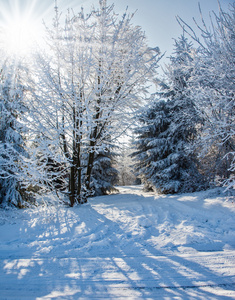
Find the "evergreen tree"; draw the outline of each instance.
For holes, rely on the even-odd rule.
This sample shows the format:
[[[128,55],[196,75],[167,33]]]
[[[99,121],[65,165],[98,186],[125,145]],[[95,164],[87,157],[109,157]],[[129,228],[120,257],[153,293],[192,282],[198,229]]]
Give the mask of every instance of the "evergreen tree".
[[[118,181],[118,171],[113,167],[114,163],[114,156],[115,154],[111,151],[110,146],[107,146],[104,150],[97,153],[95,155],[94,163],[92,171],[92,177],[91,181],[92,183],[91,188],[93,188],[95,197],[96,196],[105,195],[116,190],[114,186]]]
[[[167,156],[167,140],[169,124],[170,121],[169,116],[169,111],[168,106],[166,101],[156,101],[151,104],[149,108],[147,108],[143,111],[139,117],[140,126],[135,130],[137,136],[137,140],[134,144],[137,149],[138,150],[131,155],[135,157],[137,161],[135,166],[137,173],[136,175],[140,177],[143,184],[144,184],[145,190],[150,190],[158,184],[152,175],[156,170],[152,164],[156,162],[163,156]]]
[[[158,94],[163,100],[154,102],[139,119],[144,123],[144,126],[137,130],[140,139],[137,142],[138,152],[135,153],[139,161],[138,166],[139,173],[144,174],[144,180],[158,190],[164,193],[193,192],[202,188],[205,184],[202,176],[198,171],[196,158],[191,146],[197,136],[197,128],[202,121],[199,117],[193,101],[188,93],[187,86],[192,70],[192,65],[194,54],[194,50],[191,45],[183,35],[175,43],[175,49],[174,56],[170,56],[170,64],[167,69],[166,74],[168,81],[167,83],[161,82],[162,91]]]
[[[0,204],[4,206],[8,205],[12,205],[20,207],[22,206],[23,202],[20,192],[22,185],[23,172],[22,167],[23,161],[26,154],[24,147],[24,141],[22,135],[23,126],[20,122],[21,115],[25,112],[25,108],[23,104],[23,87],[20,83],[18,70],[15,65],[8,66],[6,62],[0,71]]]

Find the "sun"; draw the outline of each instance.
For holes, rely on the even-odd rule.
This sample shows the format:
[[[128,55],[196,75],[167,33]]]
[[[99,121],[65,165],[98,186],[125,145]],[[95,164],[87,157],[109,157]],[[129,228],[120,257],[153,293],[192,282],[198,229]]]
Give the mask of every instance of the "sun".
[[[47,7],[40,7],[39,4],[42,1],[34,0],[27,1],[17,0],[12,0],[8,6],[2,6],[0,13],[0,51],[3,51],[7,56],[26,57],[26,58],[36,49],[42,44],[44,32],[43,18],[43,14],[47,9]]]
[[[2,44],[5,51],[10,57],[12,55],[21,57],[30,55],[38,46],[41,43],[43,30],[43,26],[38,20],[36,21],[29,17],[19,16],[20,17],[14,18],[5,24],[2,29],[2,35],[3,39]]]
[[[13,54],[23,56],[30,54],[36,46],[40,41],[41,37],[41,29],[39,24],[29,18],[18,18],[13,20],[8,24],[6,24],[5,29],[5,40],[4,38],[5,49],[9,54]]]

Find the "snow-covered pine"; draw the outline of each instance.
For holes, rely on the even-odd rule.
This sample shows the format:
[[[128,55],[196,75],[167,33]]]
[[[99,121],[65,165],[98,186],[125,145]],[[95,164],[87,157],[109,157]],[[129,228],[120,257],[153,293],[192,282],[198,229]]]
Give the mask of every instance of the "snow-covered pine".
[[[94,8],[87,16],[82,9],[78,14],[74,15],[69,12],[66,17],[65,26],[61,26],[57,5],[55,9],[55,16],[52,28],[48,28],[48,43],[50,50],[39,56],[37,61],[35,93],[32,102],[34,106],[32,118],[34,122],[31,127],[33,136],[40,135],[48,142],[48,148],[53,148],[58,161],[64,163],[69,170],[69,190],[71,207],[75,202],[84,203],[91,189],[92,171],[96,153],[101,153],[104,149],[104,142],[109,135],[114,139],[119,136],[121,127],[123,127],[127,119],[140,103],[142,98],[145,94],[148,83],[155,76],[160,56],[159,50],[147,47],[145,35],[141,29],[132,25],[132,16],[126,12],[120,17],[114,13],[113,6],[106,6],[106,1],[100,1],[99,9]]]
[[[22,188],[24,177],[22,167],[25,156],[27,156],[24,147],[23,130],[24,126],[21,122],[21,116],[25,113],[26,109],[23,103],[23,92],[24,88],[20,81],[18,66],[14,62],[10,64],[7,60],[3,63],[0,73],[0,205],[2,206],[13,205],[19,207],[23,206],[23,200],[19,190]]]
[[[181,20],[179,20],[184,28],[199,46],[198,53],[195,60],[194,71],[190,79],[190,92],[196,104],[198,109],[205,121],[200,142],[201,156],[204,157],[203,162],[206,163],[207,173],[211,174],[212,179],[218,178],[225,183],[227,187],[235,187],[234,174],[235,142],[235,40],[235,3],[230,3],[230,10],[226,13],[221,7],[218,14],[213,13],[213,18],[211,18],[211,24],[208,26],[203,18],[200,27],[201,37],[199,38],[191,28]]]
[[[205,188],[205,183],[203,177],[198,171],[196,158],[191,146],[197,136],[197,129],[202,121],[198,115],[193,101],[188,93],[187,86],[192,70],[192,64],[194,57],[194,50],[184,35],[175,41],[175,48],[174,55],[170,57],[170,62],[165,73],[167,81],[161,83],[162,90],[159,94],[160,99],[156,99],[142,115],[139,120],[145,124],[136,131],[139,135],[137,146],[138,150],[135,154],[138,160],[137,167],[139,174],[144,174],[144,180],[153,187],[163,193],[191,192]]]
[[[152,162],[157,162],[162,154],[163,156],[167,147],[167,131],[169,127],[169,111],[168,106],[166,101],[155,101],[138,116],[140,124],[136,129],[135,132],[137,135],[137,139],[134,144],[137,150],[132,155],[137,162],[135,166],[137,172],[136,175],[141,178],[141,180],[144,185],[146,190],[152,189],[155,186],[156,182],[151,180],[151,176],[150,173],[154,170],[152,166]]]

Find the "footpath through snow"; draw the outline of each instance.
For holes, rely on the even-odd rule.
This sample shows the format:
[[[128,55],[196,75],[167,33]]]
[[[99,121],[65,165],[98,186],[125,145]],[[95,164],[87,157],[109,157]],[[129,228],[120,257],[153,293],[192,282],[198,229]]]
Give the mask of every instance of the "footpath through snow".
[[[190,194],[166,196],[143,193],[140,187],[120,187],[120,194],[93,198],[89,200],[89,204],[72,208],[61,206],[48,206],[24,210],[0,210],[0,299],[150,299],[235,299],[235,201],[231,198],[226,198],[220,189]]]

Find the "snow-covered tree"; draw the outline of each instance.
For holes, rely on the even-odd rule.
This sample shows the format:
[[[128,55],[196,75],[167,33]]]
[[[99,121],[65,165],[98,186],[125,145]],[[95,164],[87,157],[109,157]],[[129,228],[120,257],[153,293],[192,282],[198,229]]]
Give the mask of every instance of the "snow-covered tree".
[[[153,163],[159,160],[160,156],[165,153],[165,149],[167,146],[167,130],[169,127],[169,114],[167,105],[167,101],[157,101],[153,103],[140,114],[139,119],[140,124],[135,131],[137,135],[137,139],[134,144],[137,150],[133,154],[137,162],[135,166],[137,173],[145,187],[146,190],[152,189],[155,185],[156,181],[151,178],[151,174],[154,169]]]
[[[44,55],[40,55],[37,62],[37,71],[36,88],[33,94],[33,120],[32,131],[35,136],[43,136],[44,141],[48,142],[48,151],[55,156],[57,161],[66,165],[69,170],[69,190],[71,207],[75,202],[84,203],[91,190],[92,171],[95,162],[96,154],[101,154],[106,148],[105,142],[110,135],[114,139],[119,133],[121,125],[137,106],[145,93],[148,82],[155,76],[158,61],[160,58],[159,49],[150,49],[146,44],[146,38],[140,27],[132,26],[132,16],[125,12],[121,18],[114,13],[113,5],[107,6],[105,1],[99,1],[99,9],[94,8],[87,16],[82,9],[77,15],[66,14],[65,26],[61,26],[57,5],[55,9],[55,16],[52,28],[48,28],[48,43],[50,50]],[[37,149],[40,153],[41,143]]]
[[[22,206],[23,202],[20,192],[22,185],[23,173],[22,168],[24,157],[27,155],[24,149],[23,130],[24,127],[20,120],[21,116],[25,113],[26,109],[23,103],[23,91],[24,89],[20,81],[19,72],[17,65],[13,64],[10,65],[8,61],[6,61],[2,66],[0,73],[0,205],[4,206],[8,205],[12,205],[20,207]]]
[[[198,109],[205,121],[200,143],[201,150],[204,157],[204,162],[208,161],[209,172],[214,176],[218,176],[229,185],[234,186],[234,168],[235,144],[235,70],[235,3],[232,3],[228,12],[223,11],[221,7],[218,15],[214,14],[211,22],[211,26],[208,26],[202,17],[202,26],[197,26],[201,31],[200,39],[191,28],[181,20],[179,20],[191,37],[197,42],[199,47],[189,88],[193,98],[198,107]]]
[[[187,88],[188,82],[191,75],[194,56],[194,50],[191,45],[183,35],[175,43],[175,50],[174,55],[170,57],[170,62],[165,73],[167,81],[161,83],[162,90],[159,94],[161,101],[155,100],[140,117],[140,121],[145,125],[136,130],[140,137],[136,143],[138,150],[135,154],[138,160],[137,167],[140,174],[143,174],[144,180],[158,190],[165,193],[190,192],[204,188],[204,181],[202,176],[198,171],[196,163],[196,158],[192,149],[192,144],[197,136],[197,129],[202,121],[199,117],[194,103],[191,98]]]

